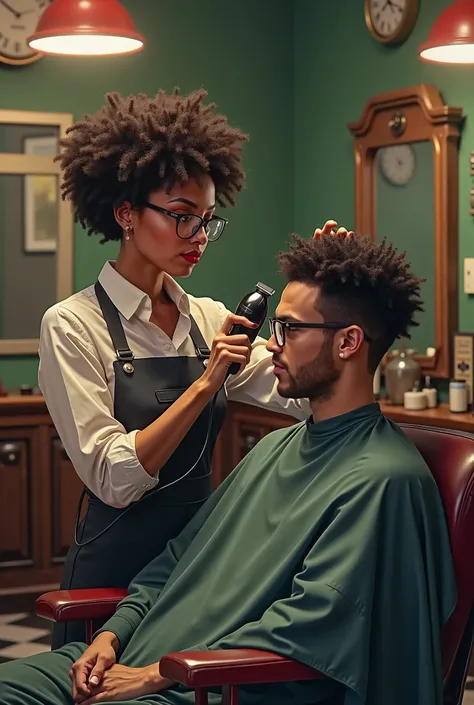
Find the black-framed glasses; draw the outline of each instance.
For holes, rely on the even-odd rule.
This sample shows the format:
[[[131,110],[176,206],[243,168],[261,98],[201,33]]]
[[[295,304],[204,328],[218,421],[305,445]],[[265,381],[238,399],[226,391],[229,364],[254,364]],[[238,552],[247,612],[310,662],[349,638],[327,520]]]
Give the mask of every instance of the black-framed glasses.
[[[275,337],[276,342],[279,347],[284,347],[286,340],[286,330],[301,329],[334,329],[339,330],[350,327],[351,324],[345,324],[332,322],[316,323],[305,323],[301,322],[285,321],[275,318],[269,318],[269,322],[271,334]],[[363,331],[362,331],[367,342],[371,342],[371,338]]]
[[[208,219],[199,216],[194,214],[177,213],[145,201],[144,206],[175,219],[176,223],[176,234],[181,239],[191,239],[203,226],[209,241],[213,242],[219,239],[228,222],[225,218],[214,216]]]

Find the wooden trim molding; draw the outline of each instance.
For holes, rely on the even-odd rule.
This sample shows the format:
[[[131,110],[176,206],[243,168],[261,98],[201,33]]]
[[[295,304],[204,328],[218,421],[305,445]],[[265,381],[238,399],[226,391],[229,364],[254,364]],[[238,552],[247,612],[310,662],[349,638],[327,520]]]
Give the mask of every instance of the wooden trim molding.
[[[431,141],[433,145],[435,229],[435,357],[415,356],[420,363],[424,372],[440,378],[449,378],[452,373],[452,339],[458,323],[458,149],[463,118],[462,109],[445,105],[435,85],[422,84],[375,96],[368,101],[359,120],[347,125],[354,139],[355,177],[355,231],[377,239],[376,210],[376,187],[374,161],[377,149],[391,145],[423,141]]]

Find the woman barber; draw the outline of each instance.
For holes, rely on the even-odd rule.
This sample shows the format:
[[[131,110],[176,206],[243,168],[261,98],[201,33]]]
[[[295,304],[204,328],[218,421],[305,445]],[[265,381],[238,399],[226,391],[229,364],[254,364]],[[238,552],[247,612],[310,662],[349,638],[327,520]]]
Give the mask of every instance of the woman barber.
[[[207,247],[222,235],[228,221],[216,214],[216,204],[232,203],[244,180],[240,156],[247,137],[203,102],[207,92],[200,90],[185,97],[160,91],[156,97],[108,95],[105,107],[75,124],[62,144],[63,197],[71,200],[76,221],[105,241],[121,241],[117,260],[105,263],[96,284],[51,307],[45,314],[41,325],[39,384],[62,443],[87,491],[88,506],[67,556],[61,588],[126,587],[137,572],[163,550],[168,540],[177,535],[211,493],[211,456],[226,410],[226,398],[255,404],[303,418],[306,410],[296,401],[283,399],[276,393],[270,358],[260,337],[251,346],[247,336],[228,336],[234,323],[253,324],[228,312],[220,302],[188,295],[172,277],[189,277]],[[84,626],[79,623],[55,625],[53,649],[73,640],[84,640]],[[240,372],[225,379],[232,362],[240,364]]]

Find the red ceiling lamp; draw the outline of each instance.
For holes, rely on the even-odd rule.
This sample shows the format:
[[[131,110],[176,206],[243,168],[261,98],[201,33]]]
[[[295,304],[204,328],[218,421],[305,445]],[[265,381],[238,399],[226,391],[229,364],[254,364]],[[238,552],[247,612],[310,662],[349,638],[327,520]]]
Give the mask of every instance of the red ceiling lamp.
[[[129,13],[118,0],[54,0],[43,12],[34,34],[27,39],[30,47],[45,54],[68,55],[113,55],[135,53],[144,47],[144,38],[138,34]]]
[[[444,10],[435,22],[432,28],[427,41],[419,49],[420,56],[424,61],[449,64],[474,64],[474,0],[457,0]]]

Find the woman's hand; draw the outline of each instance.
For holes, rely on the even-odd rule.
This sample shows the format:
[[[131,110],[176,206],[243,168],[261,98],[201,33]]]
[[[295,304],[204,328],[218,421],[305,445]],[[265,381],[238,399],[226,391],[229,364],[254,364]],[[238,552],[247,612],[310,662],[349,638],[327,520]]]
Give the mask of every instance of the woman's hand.
[[[313,239],[319,239],[321,236],[326,235],[337,236],[345,238],[350,237],[354,237],[354,231],[341,227],[336,231],[334,230],[337,226],[337,222],[333,220],[329,220],[324,224],[323,228],[316,228],[313,235]]]
[[[118,641],[116,635],[111,632],[103,632],[98,636],[82,655],[73,665],[69,673],[72,683],[72,690],[73,698],[76,703],[82,703],[91,696],[93,687],[98,685],[101,681],[105,672],[116,663],[116,652],[115,648],[118,648]]]
[[[131,668],[117,663],[105,671],[99,685],[91,688],[92,696],[81,702],[81,705],[93,705],[105,702],[111,702],[127,700],[134,700],[143,696],[158,693],[174,684],[160,675],[158,664],[140,668]]]
[[[205,383],[207,388],[214,394],[220,389],[224,382],[229,368],[232,363],[238,363],[240,366],[240,371],[246,366],[250,358],[252,346],[248,336],[244,334],[238,335],[228,335],[234,325],[242,325],[251,329],[258,326],[244,317],[233,314],[229,314],[225,320],[223,325],[219,332],[215,337],[212,343],[210,356],[206,370],[200,379]]]

